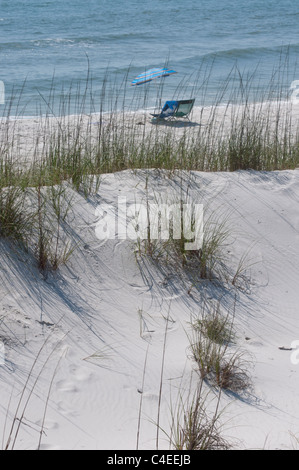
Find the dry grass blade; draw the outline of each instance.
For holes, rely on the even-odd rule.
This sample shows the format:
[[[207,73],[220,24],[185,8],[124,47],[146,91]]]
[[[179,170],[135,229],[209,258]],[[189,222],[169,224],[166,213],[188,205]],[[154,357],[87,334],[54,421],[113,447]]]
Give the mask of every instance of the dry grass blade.
[[[217,396],[216,403],[213,407],[214,410],[211,414],[208,410],[211,406],[208,394],[204,393],[203,388],[203,380],[201,380],[195,392],[185,400],[181,397],[176,414],[173,413],[172,422],[171,436],[170,440],[173,448],[180,451],[205,450],[228,450],[229,444],[221,435],[220,415],[219,410],[220,392]]]

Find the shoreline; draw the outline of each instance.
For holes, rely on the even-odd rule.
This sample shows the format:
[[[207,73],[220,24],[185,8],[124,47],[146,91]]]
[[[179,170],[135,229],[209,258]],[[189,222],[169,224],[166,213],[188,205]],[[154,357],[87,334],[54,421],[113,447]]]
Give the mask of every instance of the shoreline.
[[[79,113],[55,114],[47,113],[32,115],[12,115],[4,116],[0,114],[0,123],[8,120],[14,121],[33,120],[49,118],[62,119],[67,117],[92,116],[96,116],[101,115],[105,116],[113,114],[119,115],[124,114],[137,114],[148,113],[152,111],[158,111],[160,108],[156,106],[148,106],[143,108],[139,106],[136,110],[130,109],[121,109],[121,108],[114,111],[98,111]],[[245,103],[241,102],[235,103],[231,101],[225,102],[200,105],[199,100],[195,95],[195,104],[193,110],[193,112],[200,109],[206,109],[238,108],[246,106],[250,108],[261,106],[281,106],[285,107],[287,106],[294,107],[299,106],[299,99],[295,100],[289,99],[278,99],[259,101],[255,101],[245,100]],[[174,98],[169,97],[161,99],[161,106],[169,99],[170,101]],[[187,97],[183,98],[187,100]]]

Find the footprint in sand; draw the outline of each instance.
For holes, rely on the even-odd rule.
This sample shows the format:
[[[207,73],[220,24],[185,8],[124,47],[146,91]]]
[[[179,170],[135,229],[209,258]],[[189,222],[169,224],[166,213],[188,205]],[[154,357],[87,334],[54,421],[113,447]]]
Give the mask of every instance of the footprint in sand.
[[[263,347],[264,345],[261,341],[255,340],[247,340],[249,345],[256,347]]]
[[[75,380],[79,382],[85,382],[91,380],[93,376],[93,373],[92,373],[88,370],[87,369],[76,365],[73,365],[69,367],[69,369],[70,373]]]
[[[55,430],[59,428],[59,426],[58,422],[48,419],[48,420],[46,419],[44,423],[42,419],[40,419],[35,422],[35,423],[38,427],[42,427],[43,425],[43,429],[48,430]]]
[[[75,410],[73,406],[72,408],[71,406],[68,402],[64,401],[59,401],[57,404],[58,410],[61,414],[69,418],[75,418],[79,416],[81,414]]]
[[[79,390],[75,383],[66,380],[62,380],[57,383],[57,390],[61,391],[62,392],[78,393],[79,391]]]

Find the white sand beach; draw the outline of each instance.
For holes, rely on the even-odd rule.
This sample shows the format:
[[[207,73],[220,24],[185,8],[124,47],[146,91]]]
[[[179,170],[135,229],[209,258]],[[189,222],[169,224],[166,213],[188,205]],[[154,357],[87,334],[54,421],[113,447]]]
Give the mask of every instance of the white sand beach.
[[[242,352],[251,385],[239,394],[222,390],[219,403],[221,434],[233,449],[298,449],[299,429],[299,402],[297,398],[299,382],[299,308],[299,169],[267,172],[252,171],[218,172],[139,170],[135,169],[101,176],[99,188],[94,196],[86,198],[68,185],[66,190],[72,201],[70,224],[76,248],[67,263],[56,271],[42,274],[30,254],[22,253],[7,239],[0,239],[0,339],[4,349],[0,371],[0,433],[2,448],[29,449],[156,449],[158,424],[158,449],[169,449],[174,416],[179,412],[181,396],[187,402],[199,381],[198,368],[190,349],[191,324],[198,318],[206,305],[216,305],[220,301],[222,313],[234,320],[235,338],[228,351]],[[198,203],[226,218],[230,235],[223,247],[223,256],[230,275],[226,278],[194,282],[189,270],[157,263],[138,250],[133,240],[114,238],[103,243],[96,236],[96,208],[105,203],[116,210],[120,196],[129,204],[147,201],[177,201],[183,192]],[[56,118],[25,119],[1,123],[1,135],[9,133],[10,147],[20,164],[39,157],[47,146],[47,138],[60,127]],[[125,126],[135,125],[141,131],[173,132],[177,136],[198,131],[199,126],[209,126],[211,108],[201,108],[198,102],[188,122],[152,124],[148,111],[126,116]],[[229,127],[236,110],[220,106],[212,122],[223,132]],[[214,411],[220,389],[204,384],[207,410]],[[82,126],[91,132],[88,138],[95,138],[99,115],[83,116]],[[292,121],[296,137],[299,109],[297,104],[292,106]],[[245,260],[237,283],[231,282],[244,254]],[[76,126],[78,117],[64,121],[64,125]],[[103,125],[109,125],[109,115],[103,115]],[[291,111],[285,106],[285,117]]]
[[[197,101],[188,119],[160,120],[153,119],[151,113],[160,111],[160,109],[152,109],[115,113],[98,113],[78,115],[54,116],[50,115],[5,119],[0,120],[0,138],[7,146],[9,154],[15,159],[24,162],[46,155],[53,139],[60,135],[64,135],[65,142],[69,147],[80,136],[82,143],[93,145],[98,142],[99,128],[110,130],[122,128],[124,132],[133,132],[136,137],[141,139],[145,136],[157,134],[161,136],[170,134],[175,141],[186,135],[188,139],[196,138],[198,133],[207,134],[214,144],[216,140],[226,136],[239,126],[240,119],[245,119],[247,124],[258,124],[265,127],[265,131],[273,131],[282,137],[287,130],[288,137],[296,138],[298,134],[299,110],[299,104],[298,100],[280,101],[266,101],[262,103],[232,104],[213,106],[202,106]]]

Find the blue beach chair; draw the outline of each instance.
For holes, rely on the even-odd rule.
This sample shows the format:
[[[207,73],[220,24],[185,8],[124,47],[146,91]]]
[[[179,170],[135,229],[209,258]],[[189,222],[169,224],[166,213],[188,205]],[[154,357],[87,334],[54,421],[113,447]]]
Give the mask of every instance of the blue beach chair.
[[[177,118],[187,118],[189,121],[189,115],[194,105],[195,99],[188,99],[190,100],[167,101],[164,105],[160,113],[158,114],[150,114],[156,119],[166,119],[171,120]]]

